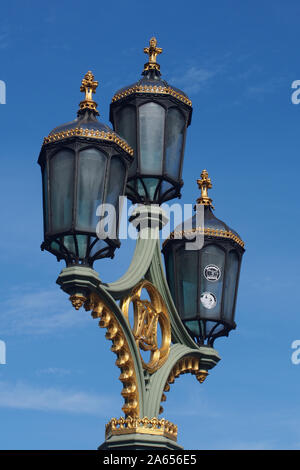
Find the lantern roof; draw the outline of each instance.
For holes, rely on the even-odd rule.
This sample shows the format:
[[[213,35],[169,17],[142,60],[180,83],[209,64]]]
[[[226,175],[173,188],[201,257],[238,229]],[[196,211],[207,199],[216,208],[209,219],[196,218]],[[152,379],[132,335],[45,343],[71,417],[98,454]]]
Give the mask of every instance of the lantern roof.
[[[190,228],[182,230],[182,226],[179,228],[174,230],[164,242],[163,247],[165,248],[170,241],[187,238],[190,239],[192,233],[203,233],[206,239],[208,237],[214,239],[226,239],[231,241],[236,244],[244,250],[245,245],[238,233],[227,225],[225,222],[215,217],[212,211],[213,211],[212,199],[208,195],[208,189],[212,188],[211,178],[210,180],[207,170],[203,170],[201,174],[201,178],[197,180],[198,186],[201,191],[201,195],[197,200],[197,205],[195,206],[196,214],[188,221],[184,224]],[[199,226],[198,221],[197,212],[198,206],[204,206],[204,226]]]
[[[155,37],[152,37],[149,42],[149,47],[144,47],[144,53],[149,55],[148,62],[144,64],[144,69],[142,73],[142,78],[138,81],[122,88],[116,92],[112,99],[112,103],[124,99],[131,95],[136,94],[140,95],[147,94],[153,94],[161,96],[170,96],[183,103],[191,107],[192,103],[186,94],[181,90],[170,85],[166,81],[161,78],[160,66],[157,62],[157,55],[162,54],[162,48],[157,47],[157,41]]]
[[[94,74],[89,70],[85,75],[81,83],[80,91],[85,93],[84,99],[80,102],[76,120],[69,122],[61,125],[53,129],[48,136],[44,138],[43,145],[67,139],[74,136],[83,137],[105,141],[109,141],[116,144],[129,155],[133,156],[133,150],[124,139],[117,135],[110,127],[105,124],[100,122],[96,117],[100,115],[97,108],[97,104],[93,99],[93,95],[96,91],[99,82],[94,80]]]

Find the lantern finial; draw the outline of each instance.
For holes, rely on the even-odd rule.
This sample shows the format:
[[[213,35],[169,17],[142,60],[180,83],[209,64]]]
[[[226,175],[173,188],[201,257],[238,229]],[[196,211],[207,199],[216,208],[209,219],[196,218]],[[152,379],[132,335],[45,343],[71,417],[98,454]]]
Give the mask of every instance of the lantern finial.
[[[156,61],[157,55],[162,53],[163,49],[158,47],[157,46],[157,41],[155,37],[152,37],[149,42],[149,47],[145,47],[144,49],[144,53],[149,55],[149,61],[144,66],[144,71],[151,70],[160,70],[160,66]]]
[[[92,72],[88,71],[85,75],[81,83],[80,91],[85,93],[85,99],[79,103],[80,108],[78,112],[79,113],[81,114],[81,111],[88,109],[93,111],[95,115],[99,115],[99,113],[97,109],[97,103],[93,100],[92,95],[92,94],[96,92],[96,88],[98,87],[98,81],[94,81],[94,76]]]
[[[211,180],[208,176],[208,174],[207,170],[203,170],[201,174],[201,179],[198,179],[197,182],[198,186],[201,191],[201,197],[197,199],[197,204],[208,206],[210,206],[213,210],[214,208],[212,204],[212,199],[208,197],[208,192],[207,190],[212,188],[212,185]]]

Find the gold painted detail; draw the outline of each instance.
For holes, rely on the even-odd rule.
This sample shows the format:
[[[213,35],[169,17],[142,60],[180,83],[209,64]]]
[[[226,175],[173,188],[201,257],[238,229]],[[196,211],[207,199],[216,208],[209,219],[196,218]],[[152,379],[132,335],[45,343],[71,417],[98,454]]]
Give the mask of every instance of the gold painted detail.
[[[125,299],[121,302],[121,309],[129,324],[129,309],[131,302],[133,305],[134,318],[133,333],[137,346],[141,350],[150,352],[150,360],[146,363],[141,356],[143,367],[151,373],[157,371],[166,361],[170,353],[171,335],[171,329],[169,315],[165,304],[160,294],[154,285],[148,281],[144,280],[139,283]],[[144,288],[150,297],[150,301],[141,299],[141,293]],[[160,326],[161,332],[161,346],[158,345],[158,326]]]
[[[170,385],[173,384],[176,378],[183,374],[190,373],[196,376],[196,379],[202,384],[206,378],[210,374],[205,370],[200,368],[200,361],[197,357],[188,356],[179,360],[173,368],[170,373],[164,388],[164,392],[168,392],[170,389]],[[163,393],[160,401],[166,401],[166,397],[165,393]],[[164,412],[162,406],[160,409],[160,413]]]
[[[70,298],[69,298],[73,306],[76,310],[79,310],[82,306],[87,300],[88,299],[84,296],[79,294],[75,294],[75,295],[70,296]]]
[[[176,91],[171,87],[155,86],[148,86],[136,85],[127,89],[120,93],[115,94],[112,99],[112,103],[128,96],[135,93],[150,93],[157,94],[170,95],[189,106],[192,106],[192,101],[187,97],[181,94]]]
[[[244,248],[245,244],[240,238],[236,236],[233,232],[229,231],[216,229],[206,228],[202,228],[198,227],[191,230],[181,231],[175,231],[170,234],[168,238],[164,241],[163,246],[163,247],[167,244],[170,239],[183,239],[186,234],[187,236],[188,234],[189,240],[192,234],[201,233],[205,235],[206,236],[211,236],[230,239],[237,243],[239,245],[243,248]]]
[[[170,422],[164,419],[153,418],[151,419],[146,417],[142,418],[121,418],[120,419],[112,418],[106,426],[105,435],[106,433],[106,439],[113,435],[140,434],[148,434],[166,437],[176,442],[177,440],[177,426]]]
[[[69,138],[75,136],[80,136],[107,141],[110,141],[115,143],[125,151],[132,156],[134,152],[132,148],[122,139],[112,132],[108,132],[91,129],[76,128],[68,130],[62,132],[50,135],[44,138],[43,145],[54,142]]]
[[[80,86],[80,91],[85,93],[85,99],[79,103],[80,110],[87,109],[93,110],[94,111],[96,115],[100,115],[97,109],[97,104],[93,99],[92,94],[96,93],[96,89],[98,86],[98,81],[96,81],[95,82],[93,73],[89,70],[85,75],[82,81],[81,88]]]
[[[123,385],[123,389],[121,393],[125,401],[122,410],[129,417],[134,418],[139,416],[139,400],[137,380],[135,370],[134,363],[127,340],[122,328],[114,315],[103,302],[95,293],[92,293],[84,305],[86,311],[92,310],[92,317],[100,319],[99,324],[100,328],[106,328],[107,330],[105,338],[112,341],[111,351],[117,355],[116,365],[121,371],[119,378]]]
[[[197,199],[197,204],[208,206],[211,206],[213,209],[212,200],[212,199],[208,197],[208,189],[211,189],[212,187],[211,179],[208,177],[208,173],[207,170],[203,170],[201,174],[201,179],[198,179],[197,182],[198,186],[201,191],[201,197]]]
[[[145,47],[144,49],[144,53],[149,55],[149,60],[144,66],[144,71],[151,70],[160,70],[160,65],[156,62],[157,56],[158,55],[162,53],[163,49],[158,47],[157,46],[157,41],[155,37],[152,37],[149,42],[149,47]]]

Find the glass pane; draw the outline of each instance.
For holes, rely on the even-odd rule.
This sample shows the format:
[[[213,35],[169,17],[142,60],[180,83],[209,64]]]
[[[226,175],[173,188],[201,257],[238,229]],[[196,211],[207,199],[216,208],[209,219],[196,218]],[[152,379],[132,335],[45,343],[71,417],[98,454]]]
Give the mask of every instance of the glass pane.
[[[96,213],[97,208],[103,201],[104,180],[106,172],[107,158],[102,152],[94,148],[90,148],[84,150],[79,153],[78,175],[77,208],[77,221],[76,225],[77,229],[90,232],[96,232],[96,227],[98,220]]]
[[[52,250],[56,252],[57,254],[61,254],[60,246],[58,242],[54,241],[53,241],[50,246]]]
[[[228,255],[227,267],[226,270],[225,291],[224,314],[226,320],[231,321],[233,318],[234,313],[233,311],[235,295],[238,272],[239,262],[238,256],[235,251],[231,251]]]
[[[173,253],[171,250],[166,257],[166,270],[168,283],[170,291],[172,295],[174,301],[175,301],[174,282],[174,262]]]
[[[111,157],[109,181],[105,203],[111,206],[105,214],[102,220],[105,225],[103,227],[108,238],[115,239],[119,238],[118,237],[119,205],[119,197],[123,195],[124,190],[125,178],[126,170],[124,165],[118,156]]]
[[[181,318],[196,318],[197,314],[197,272],[198,256],[194,252],[185,250],[185,246],[181,246],[176,255],[176,261],[178,281],[178,292],[179,304],[178,308]]]
[[[162,174],[163,153],[164,141],[164,131],[165,111],[163,107],[155,103],[151,102],[140,106],[139,111],[139,119],[140,129],[139,133],[140,145],[140,157],[141,173],[145,175],[150,174]]]
[[[129,145],[133,148],[134,152],[134,160],[129,168],[129,176],[135,175],[137,167],[136,144],[136,109],[132,106],[126,106],[120,110],[117,114],[116,123],[116,132],[127,141]]]
[[[47,166],[46,163],[43,172],[43,182],[44,202],[44,218],[45,228],[45,232],[48,232],[49,221],[48,216],[49,218],[48,201],[48,177]]]
[[[50,192],[52,227],[52,232],[61,232],[69,230],[71,227],[72,220],[73,200],[74,174],[74,153],[70,150],[65,149],[58,152],[50,161]]]
[[[159,183],[159,180],[156,178],[143,178],[143,181],[146,187],[148,195],[147,197],[153,201],[155,196],[155,199],[158,199],[159,195],[159,192],[156,192],[157,187]],[[139,186],[138,187],[142,186],[141,191],[141,193],[139,188],[139,194],[144,196],[145,194],[145,190],[141,182],[139,182]]]
[[[224,275],[225,253],[220,247],[212,244],[204,247],[201,251],[201,263],[199,276],[201,284],[201,290],[199,303],[201,318],[218,318],[221,313],[222,291]]]
[[[68,251],[69,252],[75,256],[76,256],[76,252],[74,239],[73,235],[68,235],[70,236],[64,236],[62,240],[63,244]]]
[[[185,324],[186,326],[191,332],[195,337],[200,337],[201,335],[200,326],[198,321],[186,321]]]
[[[86,256],[87,251],[88,243],[89,236],[85,235],[76,235],[77,242],[78,248],[78,255],[80,259],[84,259]]]
[[[168,175],[172,178],[176,180],[179,178],[180,164],[180,159],[182,151],[183,140],[185,125],[185,120],[182,114],[176,108],[172,108],[168,110],[166,126],[166,163],[165,170]]]
[[[97,252],[101,250],[107,246],[107,244],[106,242],[102,240],[98,240],[92,248],[90,254],[91,257],[93,257]]]

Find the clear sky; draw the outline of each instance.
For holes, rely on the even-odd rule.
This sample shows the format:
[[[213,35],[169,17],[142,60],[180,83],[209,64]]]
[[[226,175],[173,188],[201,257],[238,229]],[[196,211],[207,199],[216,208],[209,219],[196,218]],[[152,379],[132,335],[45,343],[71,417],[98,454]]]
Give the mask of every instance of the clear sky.
[[[214,186],[210,193],[216,209],[215,214],[239,232],[246,244],[236,315],[237,329],[227,338],[217,340],[215,346],[223,358],[201,387],[192,375],[180,377],[168,394],[164,417],[179,425],[179,442],[187,449],[300,449],[300,405],[299,400],[300,366],[291,363],[292,341],[300,339],[299,238],[299,157],[300,107],[291,103],[291,83],[300,78],[299,39],[300,3],[292,0],[196,1],[82,1],[13,1],[0,3],[0,77],[7,85],[7,103],[0,106],[0,205],[1,227],[0,339],[7,343],[7,364],[0,367],[0,449],[95,449],[104,439],[104,425],[110,418],[121,416],[121,383],[117,380],[119,373],[103,332],[84,310],[75,311],[55,281],[64,264],[39,248],[42,238],[42,215],[40,169],[36,163],[43,138],[55,127],[74,118],[81,98],[79,87],[84,74],[91,69],[99,83],[96,97],[103,122],[108,123],[109,104],[116,89],[138,80],[146,59],[142,51],[153,34],[164,51],[159,60],[163,77],[190,96],[194,110],[186,146],[182,203],[193,203],[199,195],[196,180],[204,167],[208,170]],[[134,245],[125,241],[114,260],[97,262],[95,266],[104,282],[113,280],[127,269]]]

